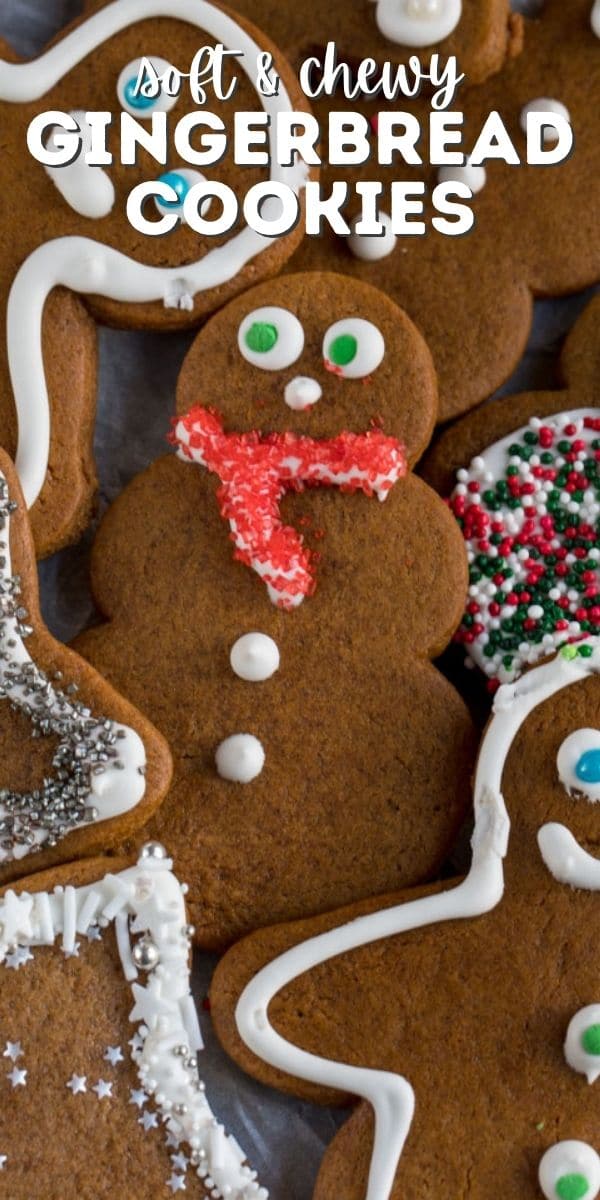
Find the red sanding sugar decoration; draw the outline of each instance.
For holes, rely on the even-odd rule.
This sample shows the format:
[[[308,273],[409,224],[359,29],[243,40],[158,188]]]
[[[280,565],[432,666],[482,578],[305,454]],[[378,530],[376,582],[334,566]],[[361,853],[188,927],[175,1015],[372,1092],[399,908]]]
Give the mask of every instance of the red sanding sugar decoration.
[[[288,432],[262,433],[224,433],[222,417],[216,411],[196,406],[184,418],[176,418],[170,439],[184,460],[192,460],[218,475],[221,485],[217,493],[221,514],[229,523],[236,549],[234,557],[256,571],[264,581],[272,601],[282,608],[296,607],[316,586],[311,566],[316,558],[304,544],[302,535],[282,522],[279,506],[286,491],[302,491],[306,486],[335,485],[345,492],[360,492],[384,500],[392,486],[407,470],[404,448],[398,440],[375,429],[363,434],[344,432],[333,438],[320,440]]]

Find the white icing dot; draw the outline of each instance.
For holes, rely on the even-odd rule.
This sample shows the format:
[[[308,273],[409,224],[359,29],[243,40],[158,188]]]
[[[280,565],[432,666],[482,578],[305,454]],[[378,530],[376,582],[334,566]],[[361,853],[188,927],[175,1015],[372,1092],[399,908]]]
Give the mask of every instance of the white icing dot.
[[[597,37],[600,38],[600,0],[595,0],[591,15],[591,26],[592,30]]]
[[[356,227],[361,218],[357,217],[351,222],[351,233],[348,239],[348,247],[355,258],[364,261],[377,261],[390,255],[394,250],[397,244],[397,235],[393,232],[391,218],[387,213],[379,212],[379,219],[384,231],[379,235],[372,235],[360,234],[356,232]]]
[[[221,777],[233,782],[249,783],[261,773],[265,760],[265,754],[261,742],[253,735],[242,733],[232,735],[221,742],[216,751],[215,760],[218,773]]]
[[[563,103],[555,99],[542,97],[531,101],[524,106],[521,112],[520,123],[524,132],[527,132],[527,117],[529,113],[542,112],[550,112],[564,117],[566,121],[570,122],[570,115],[569,111]],[[556,131],[553,127],[549,126],[544,129],[543,138],[545,144],[556,141],[557,136]]]
[[[565,1041],[564,1050],[566,1061],[574,1070],[586,1076],[589,1084],[593,1084],[600,1075],[600,1053],[591,1053],[584,1043],[585,1035],[589,1033],[592,1027],[597,1027],[600,1031],[600,1004],[592,1004],[578,1011],[572,1019],[569,1025]]]
[[[280,663],[280,654],[276,643],[270,636],[257,632],[251,632],[240,637],[233,645],[230,654],[230,661],[232,669],[237,676],[247,681],[255,682],[267,680],[278,670]]]
[[[414,47],[425,47],[443,40],[451,34],[459,23],[462,13],[462,0],[377,0],[376,13],[376,22],[383,36],[397,43]]]
[[[322,397],[322,388],[315,379],[305,376],[297,376],[286,385],[284,392],[285,403],[294,411],[303,411],[315,404]]]
[[[574,1140],[567,1140],[557,1143],[548,1149],[540,1161],[539,1170],[539,1183],[545,1197],[549,1200],[558,1200],[560,1194],[557,1188],[559,1181],[566,1175],[582,1175],[589,1185],[583,1200],[594,1200],[600,1189],[600,1158],[594,1149],[586,1143]]]
[[[467,160],[464,166],[451,166],[441,167],[438,172],[438,178],[440,183],[449,182],[458,182],[466,184],[474,195],[478,193],[484,188],[487,178],[486,169],[482,166],[474,166]]]

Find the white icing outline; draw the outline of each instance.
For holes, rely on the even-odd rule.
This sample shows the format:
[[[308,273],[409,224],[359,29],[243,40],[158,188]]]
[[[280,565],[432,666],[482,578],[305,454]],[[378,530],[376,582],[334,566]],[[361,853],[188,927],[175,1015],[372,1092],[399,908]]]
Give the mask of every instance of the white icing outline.
[[[28,715],[36,714],[35,695],[27,684],[14,684],[11,668],[14,664],[31,669],[36,680],[43,684],[48,701],[56,715],[79,723],[81,719],[65,691],[56,689],[28,652],[24,639],[24,633],[31,630],[15,615],[10,615],[4,610],[2,600],[11,600],[12,560],[10,541],[11,514],[2,510],[0,521],[0,617],[4,630],[0,634],[0,695],[9,703]],[[144,744],[136,731],[132,727],[110,720],[112,731],[115,735],[123,734],[117,742],[119,767],[107,765],[103,773],[93,778],[88,796],[90,804],[98,809],[98,817],[93,821],[80,822],[68,828],[65,838],[77,829],[91,827],[129,811],[140,802],[146,792],[145,771],[147,761]],[[43,848],[51,831],[43,827],[33,825],[34,844],[16,844],[10,853],[0,844],[0,862],[21,860]],[[107,718],[103,715],[95,716],[87,707],[85,713],[97,723],[97,739]],[[5,476],[0,470],[0,487],[10,502],[10,490]],[[0,797],[0,820],[11,815]]]
[[[268,1193],[260,1187],[235,1139],[227,1134],[214,1117],[203,1092],[193,1085],[198,1081],[197,1066],[186,1065],[186,1061],[204,1047],[190,985],[190,947],[183,888],[172,871],[172,863],[163,848],[152,844],[142,849],[137,865],[84,887],[58,886],[51,892],[32,893],[8,891],[0,902],[0,963],[5,960],[10,945],[31,946],[52,945],[59,934],[65,955],[74,951],[76,934],[85,935],[91,925],[106,927],[113,922],[125,978],[131,985],[135,1003],[128,1019],[140,1023],[138,1047],[131,1050],[143,1089],[152,1096],[169,1132],[181,1138],[203,1158],[197,1170],[200,1179],[212,1178],[211,1195],[236,1200],[267,1200]],[[140,986],[130,942],[130,933],[151,939],[158,952],[158,964],[149,974],[146,988]],[[176,1113],[176,1105],[185,1104],[187,1112]],[[174,1053],[175,1047],[185,1047],[185,1055]]]
[[[189,308],[196,293],[220,286],[234,278],[253,258],[272,245],[272,240],[247,226],[223,245],[210,250],[192,265],[167,268],[146,266],[103,244],[84,237],[64,237],[45,243],[32,253],[17,273],[9,296],[7,326],[9,367],[18,417],[18,443],[16,464],[28,508],[35,502],[44,484],[48,462],[50,438],[50,414],[42,351],[42,315],[49,292],[61,285],[83,295],[95,294],[124,303],[147,303],[161,301],[167,306]],[[271,182],[287,184],[297,196],[307,180],[308,169],[303,162],[281,167],[277,160],[277,114],[294,110],[282,80],[276,97],[264,97],[258,87],[258,56],[265,51],[228,15],[205,0],[115,0],[86,20],[38,58],[25,64],[0,61],[0,99],[15,103],[38,100],[67,73],[106,40],[135,23],[158,17],[176,18],[197,27],[229,49],[243,52],[238,61],[254,88],[265,112],[271,117],[269,132]]]
[[[411,1124],[415,1100],[413,1087],[403,1076],[340,1063],[311,1054],[286,1041],[269,1023],[268,1010],[273,997],[298,977],[333,958],[376,941],[437,923],[483,915],[493,909],[501,900],[504,889],[503,859],[507,853],[510,823],[501,789],[504,766],[513,742],[524,721],[537,706],[562,689],[600,672],[600,638],[587,638],[594,651],[589,658],[567,659],[560,653],[551,660],[531,670],[516,683],[499,688],[495,697],[493,715],[481,744],[474,786],[475,826],[472,841],[472,862],[465,880],[446,891],[363,916],[300,943],[270,962],[247,984],[236,1006],[236,1025],[242,1040],[254,1054],[280,1071],[319,1085],[354,1094],[372,1103],[375,1119],[375,1130],[366,1200],[387,1200],[393,1186],[404,1144]],[[548,859],[544,859],[557,880],[579,886],[600,886],[600,863],[596,874],[581,870],[583,851],[570,833],[569,861],[575,866],[557,875]],[[540,846],[553,841],[552,829],[564,830],[563,826],[544,826],[540,833]]]

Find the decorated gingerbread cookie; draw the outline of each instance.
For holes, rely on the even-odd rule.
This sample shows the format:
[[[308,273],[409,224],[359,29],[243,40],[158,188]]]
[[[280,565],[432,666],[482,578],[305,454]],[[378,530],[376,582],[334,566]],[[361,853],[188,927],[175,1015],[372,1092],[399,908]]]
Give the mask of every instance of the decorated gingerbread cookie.
[[[169,783],[171,764],[167,745],[151,724],[81,659],[52,638],[42,621],[39,608],[34,550],[14,469],[4,453],[0,455],[0,740],[3,767],[0,791],[0,882],[8,881],[35,869],[111,848],[146,822],[162,798]]]
[[[502,68],[506,61],[520,52],[522,45],[522,21],[519,15],[511,12],[508,0],[400,0],[365,0],[350,4],[341,2],[316,11],[313,2],[282,6],[270,0],[261,9],[261,24],[288,55],[295,66],[311,55],[321,55],[329,42],[335,42],[338,57],[352,61],[367,57],[379,62],[406,63],[411,55],[418,55],[425,65],[433,54],[443,60],[454,55],[471,83],[478,83]],[[237,0],[236,10],[254,21],[256,15],[253,0]]]
[[[424,464],[425,478],[450,495],[450,506],[462,530],[470,562],[469,598],[456,639],[465,649],[468,661],[484,671],[491,688],[517,678],[525,666],[548,654],[564,642],[600,632],[600,478],[600,410],[594,406],[600,346],[600,296],[588,306],[567,341],[562,358],[563,390],[504,398],[463,419],[442,436]]]
[[[410,120],[419,119],[423,135],[415,142],[415,127],[408,126],[403,146],[414,165],[407,165],[398,149],[390,166],[376,164],[378,115],[387,109],[381,101],[345,100],[338,95],[315,102],[315,112],[325,128],[330,109],[358,109],[373,125],[371,158],[361,166],[323,168],[323,193],[330,196],[334,181],[347,181],[349,194],[341,213],[347,232],[333,233],[326,224],[322,237],[306,237],[288,269],[332,269],[380,287],[410,314],[430,345],[440,383],[440,418],[443,422],[476,406],[508,378],[526,347],[534,297],[562,295],[596,282],[600,276],[600,153],[595,116],[600,105],[600,39],[590,0],[547,0],[538,18],[526,21],[525,52],[479,88],[460,88],[451,106],[464,114],[461,149],[471,154],[491,112],[500,113],[514,150],[513,165],[491,160],[483,167],[427,167],[428,161],[429,102],[412,102]],[[570,119],[576,140],[570,157],[556,166],[527,166],[526,121],[530,106],[542,102],[546,108]],[[433,219],[439,216],[431,201],[437,184],[453,178],[473,189],[474,228],[464,236],[451,236],[434,228]],[[382,223],[381,236],[362,236],[353,228],[363,202],[357,184],[369,191],[376,179],[384,184],[378,200]],[[393,184],[401,208],[403,181],[424,187],[422,196],[412,193],[406,233],[395,236],[389,227]]]
[[[261,1080],[311,1098],[340,1099],[340,1093],[365,1099],[328,1150],[314,1193],[316,1200],[398,1200],[402,1197],[520,1197],[524,1200],[595,1200],[600,1190],[598,1079],[600,1072],[600,998],[593,946],[600,872],[596,851],[599,836],[600,732],[596,727],[600,693],[600,642],[593,637],[563,650],[496,694],[493,715],[482,743],[474,786],[475,816],[471,867],[464,879],[353,906],[326,917],[268,929],[241,942],[221,962],[212,989],[212,1013],[221,1039],[240,1064]]]
[[[159,460],[133,481],[109,511],[97,536],[92,565],[92,588],[107,622],[81,636],[77,647],[104,675],[142,705],[168,739],[176,761],[176,778],[164,810],[146,834],[170,841],[177,869],[190,885],[189,903],[199,943],[217,947],[275,918],[311,913],[403,882],[428,878],[439,867],[464,813],[474,744],[463,701],[428,661],[448,643],[464,605],[466,566],[461,534],[441,499],[410,472],[430,436],[436,413],[436,384],[427,347],[406,316],[379,291],[338,276],[318,274],[286,277],[251,290],[212,318],[193,344],[180,376],[173,439],[177,452]]]
[[[95,483],[91,446],[95,396],[95,336],[86,308],[99,320],[137,328],[173,329],[194,324],[243,289],[278,270],[302,237],[302,221],[289,235],[274,239],[255,233],[241,218],[231,233],[215,237],[200,234],[181,219],[167,236],[142,236],[127,219],[127,199],[134,186],[160,178],[175,190],[182,206],[187,191],[205,176],[184,158],[174,143],[194,154],[205,111],[194,104],[188,78],[198,47],[220,44],[237,55],[224,61],[222,89],[226,96],[235,77],[238,84],[229,99],[215,99],[207,83],[207,108],[216,108],[230,147],[236,111],[264,109],[273,125],[273,160],[276,164],[277,114],[307,107],[294,76],[269,39],[244,20],[212,3],[193,0],[121,0],[94,5],[34,61],[23,64],[6,44],[0,49],[0,120],[6,178],[2,201],[3,249],[0,273],[1,321],[4,326],[8,296],[8,337],[0,347],[0,444],[14,453],[28,506],[32,506],[37,551],[48,553],[79,533],[87,517]],[[114,160],[105,166],[86,166],[82,154],[69,165],[44,167],[27,150],[27,129],[38,114],[66,113],[88,148],[93,133],[85,113],[111,114],[107,151]],[[162,113],[168,122],[166,160],[159,166],[144,143],[134,145],[132,165],[122,165],[121,115],[127,114],[142,126],[142,138],[150,136],[150,118]],[[269,179],[269,167],[236,166],[231,148],[207,174],[232,190],[241,202],[251,185]],[[143,59],[151,63],[158,77],[166,80],[172,67],[185,74],[178,97],[161,91],[155,100],[136,90]],[[257,88],[259,54],[271,54],[281,82],[276,95],[265,96]],[[273,168],[274,175],[298,194],[308,174],[302,163]],[[68,136],[57,128],[39,136],[59,144]],[[160,217],[151,199],[148,219]],[[14,203],[16,193],[25,197],[23,205]]]
[[[30,877],[0,896],[0,1087],[4,1093],[0,1114],[0,1194],[12,1200],[29,1200],[33,1195],[55,1200],[122,1196],[145,1200],[184,1192],[200,1200],[266,1200],[266,1195],[235,1139],[227,1134],[213,1112],[201,1077],[202,1035],[190,987],[190,928],[187,922],[184,891],[162,845],[145,844],[135,865],[103,858]]]

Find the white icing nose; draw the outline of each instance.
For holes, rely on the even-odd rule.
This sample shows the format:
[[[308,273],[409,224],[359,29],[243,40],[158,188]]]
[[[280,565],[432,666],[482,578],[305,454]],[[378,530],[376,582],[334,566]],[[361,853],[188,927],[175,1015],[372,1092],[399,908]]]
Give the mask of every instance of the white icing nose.
[[[322,389],[317,381],[309,377],[297,376],[287,384],[284,393],[284,401],[292,410],[299,411],[307,409],[317,402],[322,397]]]

